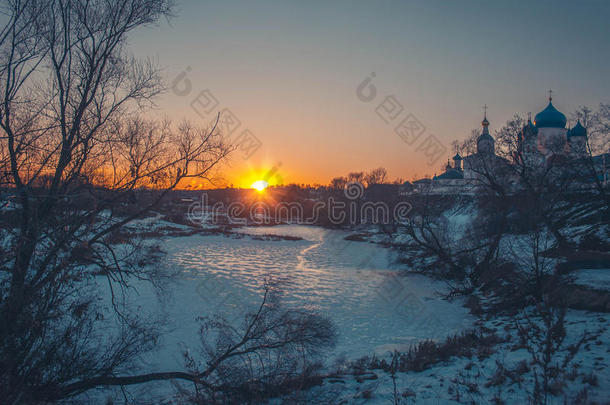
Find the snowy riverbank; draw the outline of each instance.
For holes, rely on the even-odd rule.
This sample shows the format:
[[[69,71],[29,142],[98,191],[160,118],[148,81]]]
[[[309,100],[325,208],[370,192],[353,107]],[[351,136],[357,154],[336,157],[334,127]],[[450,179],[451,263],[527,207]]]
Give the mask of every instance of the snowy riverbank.
[[[153,240],[167,253],[160,265],[179,276],[164,286],[164,294],[159,296],[156,290],[144,283],[137,285],[129,299],[133,306],[151,314],[157,314],[162,321],[163,333],[158,350],[146,358],[146,367],[150,372],[183,369],[183,350],[195,352],[199,349],[197,317],[218,314],[238,323],[245,312],[253,310],[260,303],[264,279],[269,277],[282,283],[283,301],[290,306],[311,308],[331,319],[339,331],[337,346],[328,359],[329,364],[340,358],[353,360],[366,355],[386,355],[394,349],[405,350],[414,343],[428,339],[440,339],[471,327],[474,320],[460,300],[450,302],[438,296],[445,284],[420,275],[401,275],[401,268],[393,263],[392,251],[379,245],[345,240],[349,232],[309,226],[276,226],[272,227],[241,228],[239,232],[250,235],[243,238],[212,235],[171,236]],[[170,385],[162,384],[147,390],[147,394],[157,391],[156,398],[161,399],[171,390]],[[256,235],[271,235],[291,236],[296,240],[261,240]]]
[[[321,385],[299,395],[314,403],[316,398],[327,398],[317,403],[388,403],[394,400],[394,381],[404,403],[457,403],[469,399],[478,403],[489,403],[496,395],[505,398],[505,403],[519,404],[526,399],[533,384],[533,373],[519,368],[529,355],[525,347],[518,347],[514,318],[506,317],[475,318],[463,305],[463,299],[445,300],[438,294],[445,291],[445,284],[422,275],[406,274],[381,236],[366,236],[376,244],[345,239],[354,233],[311,226],[283,225],[284,226],[236,228],[231,234],[168,235],[150,241],[160,244],[166,254],[161,264],[166,270],[179,276],[166,285],[161,296],[150,286],[142,284],[130,298],[135,306],[160,317],[163,333],[158,349],[146,358],[144,367],[151,372],[183,369],[183,351],[195,353],[199,350],[198,317],[219,314],[238,324],[243,314],[254,309],[260,302],[264,280],[269,277],[282,282],[285,302],[290,306],[312,308],[331,319],[337,327],[339,334],[337,346],[327,358],[327,372],[336,376],[324,379]],[[489,354],[473,347],[471,356],[452,357],[421,371],[398,372],[393,380],[391,373],[380,369],[371,369],[362,377],[344,366],[364,356],[386,358],[393,349],[404,352],[417,343],[428,340],[442,342],[444,338],[474,328],[496,334],[503,343],[497,344]],[[590,399],[601,400],[608,394],[603,387],[610,386],[607,359],[608,326],[610,315],[570,310],[565,317],[569,330],[565,345],[572,344],[586,332],[590,337],[573,361],[580,374],[594,376],[598,389],[578,376],[566,390],[574,394],[586,386],[590,389]],[[151,399],[163,403],[173,403],[175,392],[170,382],[128,389],[134,401]],[[514,369],[524,372],[513,383],[499,385],[494,383],[501,371]],[[120,398],[121,393],[101,390],[99,395]]]

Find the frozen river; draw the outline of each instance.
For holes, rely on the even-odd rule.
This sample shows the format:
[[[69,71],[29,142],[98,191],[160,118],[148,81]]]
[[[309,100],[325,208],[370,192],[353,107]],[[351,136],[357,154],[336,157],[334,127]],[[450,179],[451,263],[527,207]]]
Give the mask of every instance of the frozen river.
[[[138,299],[144,299],[147,305],[158,305],[157,310],[165,314],[168,332],[164,335],[161,348],[151,366],[156,369],[174,368],[181,364],[180,350],[186,348],[197,350],[197,316],[220,314],[236,322],[245,311],[255,309],[260,302],[265,278],[269,277],[282,283],[284,301],[289,305],[314,308],[334,321],[339,331],[339,340],[333,357],[343,355],[352,358],[375,352],[381,354],[396,348],[401,349],[418,340],[443,337],[469,326],[470,318],[459,302],[447,302],[437,295],[444,285],[422,276],[399,276],[400,268],[392,264],[391,251],[376,244],[343,240],[346,232],[306,226],[278,226],[274,227],[243,228],[242,232],[257,235],[271,234],[297,236],[304,239],[295,241],[281,240],[260,240],[251,237],[199,236],[168,238],[161,245],[168,253],[165,264],[180,274],[179,280],[170,286],[171,295],[159,303],[148,299],[143,291]]]

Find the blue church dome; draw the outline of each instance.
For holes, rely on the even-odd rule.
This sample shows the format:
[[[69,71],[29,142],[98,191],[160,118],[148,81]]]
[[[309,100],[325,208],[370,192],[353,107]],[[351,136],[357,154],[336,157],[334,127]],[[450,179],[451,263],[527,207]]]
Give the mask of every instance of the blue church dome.
[[[587,136],[587,132],[586,128],[581,125],[580,120],[578,120],[577,124],[568,132],[568,136],[571,137],[580,136],[585,137]]]
[[[547,127],[558,128],[565,128],[567,121],[565,115],[558,111],[552,104],[550,99],[548,106],[542,111],[535,116],[534,124],[535,124],[537,128],[543,128]]]

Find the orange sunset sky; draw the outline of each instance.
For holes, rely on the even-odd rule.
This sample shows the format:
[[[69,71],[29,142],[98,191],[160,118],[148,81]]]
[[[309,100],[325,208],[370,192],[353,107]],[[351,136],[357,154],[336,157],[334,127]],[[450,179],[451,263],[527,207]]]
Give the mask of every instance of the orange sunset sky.
[[[269,183],[328,183],[332,177],[383,166],[388,169],[390,180],[400,177],[410,181],[414,176],[433,175],[452,153],[451,141],[465,138],[481,124],[483,104],[487,104],[492,133],[514,114],[536,113],[546,106],[549,88],[553,88],[554,105],[568,115],[581,105],[597,106],[609,92],[608,67],[609,61],[607,12],[599,12],[600,8],[610,11],[609,2],[582,4],[565,1],[560,8],[550,1],[535,2],[432,1],[426,2],[396,1],[373,2],[225,1],[216,3],[179,0],[176,17],[158,27],[148,28],[130,39],[137,56],[150,56],[164,67],[170,90],[159,98],[155,113],[178,121],[184,119],[206,124],[217,111],[228,108],[240,122],[236,135],[247,128],[261,143],[260,149],[246,158],[238,151],[222,169],[224,183],[247,187],[273,167],[277,168]],[[397,122],[410,113],[425,127],[425,136],[432,135],[447,149],[440,159],[430,164],[416,143],[408,146],[394,131]],[[393,96],[403,109],[397,120],[387,124],[375,111],[386,96]],[[206,89],[218,103],[217,109],[202,117],[192,108],[193,101]],[[364,102],[357,97],[357,86],[374,71],[375,100]]]

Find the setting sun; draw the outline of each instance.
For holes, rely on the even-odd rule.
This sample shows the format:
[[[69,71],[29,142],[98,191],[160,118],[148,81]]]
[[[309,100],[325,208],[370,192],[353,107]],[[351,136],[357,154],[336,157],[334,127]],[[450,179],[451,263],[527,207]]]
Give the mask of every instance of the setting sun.
[[[252,183],[251,188],[255,189],[260,192],[264,190],[264,189],[268,187],[268,182],[264,180],[259,180]]]

